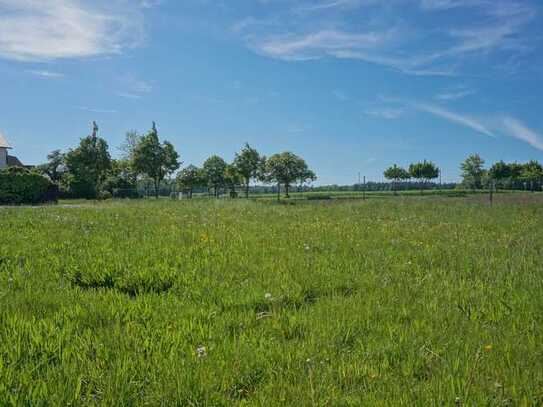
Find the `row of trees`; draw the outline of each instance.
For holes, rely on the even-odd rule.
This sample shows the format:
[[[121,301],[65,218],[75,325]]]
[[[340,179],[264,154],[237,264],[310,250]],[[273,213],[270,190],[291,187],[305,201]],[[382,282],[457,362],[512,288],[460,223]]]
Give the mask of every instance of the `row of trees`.
[[[123,153],[120,159],[111,159],[108,143],[102,138],[98,137],[98,126],[93,122],[92,134],[82,139],[79,146],[64,153],[57,149],[47,156],[48,161],[37,168],[59,186],[65,196],[81,198],[92,198],[107,197],[117,190],[123,191],[127,195],[134,194],[137,187],[138,180],[144,177],[146,181],[154,183],[157,193],[163,179],[178,169],[180,165],[179,156],[172,144],[166,141],[160,142],[155,123],[150,131],[146,135],[141,136],[134,132],[128,133],[126,140],[121,149]]]
[[[424,186],[429,182],[439,177],[440,173],[440,170],[433,162],[425,161],[410,164],[409,168],[407,170],[395,164],[384,171],[385,178],[392,181],[394,193],[397,194],[397,185],[402,182],[405,182],[411,179],[416,179],[421,186],[421,193],[422,193]]]
[[[234,161],[230,164],[220,157],[215,155],[207,159],[201,168],[191,165],[180,171],[177,177],[177,186],[186,192],[191,199],[194,188],[206,186],[212,188],[214,195],[218,196],[220,189],[227,188],[232,197],[237,196],[236,186],[242,185],[245,191],[245,196],[249,198],[250,181],[257,181],[267,184],[278,184],[278,197],[282,185],[288,198],[292,186],[316,180],[316,174],[309,169],[304,159],[290,152],[275,154],[268,158],[260,155],[256,149],[252,148],[248,143],[236,155]]]
[[[173,145],[167,141],[160,141],[155,122],[147,134],[142,136],[135,132],[129,132],[121,148],[122,156],[118,159],[112,159],[107,142],[98,136],[98,126],[93,122],[92,134],[82,139],[78,147],[65,153],[57,149],[47,156],[48,162],[38,167],[39,171],[59,185],[64,194],[71,197],[86,198],[108,197],[113,193],[125,197],[137,194],[138,184],[153,185],[156,197],[158,198],[161,184],[181,167],[180,158]],[[207,159],[201,168],[190,165],[180,171],[176,179],[177,186],[191,198],[195,187],[206,187],[213,191],[214,196],[218,196],[222,190],[228,190],[233,198],[237,195],[236,187],[242,185],[248,198],[251,181],[257,181],[267,184],[276,184],[278,191],[283,187],[288,198],[292,185],[305,183],[316,179],[315,173],[309,169],[304,159],[288,152],[273,155],[268,158],[259,154],[257,150],[246,144],[236,156],[232,163],[228,163],[222,158],[215,155]]]
[[[541,188],[541,184],[543,179],[543,166],[538,162],[534,160],[521,164],[516,162],[512,163],[507,163],[500,161],[493,164],[489,169],[485,169],[485,161],[477,154],[472,154],[461,164],[462,178],[462,185],[467,188],[474,189],[480,189],[493,186],[500,188],[506,188],[511,189],[528,188],[534,191]]]

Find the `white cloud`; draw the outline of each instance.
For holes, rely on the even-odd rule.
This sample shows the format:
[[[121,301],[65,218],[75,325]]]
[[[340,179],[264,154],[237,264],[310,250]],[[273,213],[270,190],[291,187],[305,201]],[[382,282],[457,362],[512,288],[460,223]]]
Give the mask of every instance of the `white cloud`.
[[[461,66],[469,62],[468,58],[496,51],[505,51],[512,55],[524,53],[533,47],[534,39],[523,35],[525,27],[535,15],[535,7],[512,0],[390,0],[385,3],[372,0],[320,0],[316,1],[296,1],[290,13],[283,8],[287,1],[264,2],[270,8],[268,18],[247,17],[234,25],[233,31],[244,38],[252,50],[267,57],[288,61],[308,61],[327,57],[359,60],[389,68],[405,74],[420,76],[457,76]],[[477,23],[460,25],[452,22],[438,27],[429,28],[416,19],[398,18],[402,8],[411,3],[418,5],[420,18],[433,18],[424,14],[456,8],[469,8]],[[355,8],[373,6],[357,16],[357,24],[353,24],[354,14],[347,17]]]
[[[458,124],[476,131],[478,133],[492,137],[495,137],[493,133],[483,124],[478,120],[474,118],[467,115],[458,114],[447,110],[440,107],[428,104],[413,103],[412,107],[420,111],[425,112],[444,119],[450,122]]]
[[[390,120],[394,120],[400,118],[404,113],[404,109],[402,108],[387,108],[383,109],[378,109],[366,110],[364,113],[367,115],[383,119]]]
[[[64,77],[65,76],[61,73],[44,70],[27,70],[26,72],[35,76],[41,77],[43,78],[56,79]]]
[[[344,102],[347,101],[351,100],[350,96],[343,91],[341,90],[337,90],[332,91],[332,95],[338,99],[339,100]]]
[[[504,117],[502,120],[502,124],[507,135],[516,138],[525,142],[529,144],[535,148],[543,151],[543,136],[528,128],[523,123],[516,119],[511,117]]]
[[[141,99],[141,95],[136,94],[127,92],[116,92],[115,94],[120,97],[128,99]]]
[[[307,12],[326,11],[332,9],[350,9],[362,6],[366,6],[371,5],[378,4],[380,0],[327,0],[323,1],[313,2],[309,4],[304,4],[295,9],[298,12]]]
[[[0,0],[0,57],[25,61],[37,61],[58,59],[88,57],[106,54],[116,54],[128,47],[132,47],[141,43],[143,39],[141,6],[148,6],[152,3],[134,4],[124,0],[92,0]]]
[[[440,93],[435,96],[435,99],[441,101],[450,101],[462,99],[466,97],[470,96],[476,93],[474,90],[464,88],[460,88],[460,89]]]
[[[256,44],[255,47],[258,51],[270,57],[287,60],[303,60],[320,58],[326,55],[333,55],[344,51],[362,49],[372,49],[384,44],[392,34],[389,32],[378,32],[352,33],[336,30],[324,30],[316,32],[302,35],[290,35],[268,38]]]
[[[420,3],[421,8],[425,10],[445,10],[462,7],[479,7],[484,6],[489,4],[489,1],[485,0],[421,0]]]
[[[117,110],[105,109],[98,108],[94,108],[83,106],[76,106],[75,108],[79,110],[85,111],[93,113],[106,114],[113,114],[118,112]]]

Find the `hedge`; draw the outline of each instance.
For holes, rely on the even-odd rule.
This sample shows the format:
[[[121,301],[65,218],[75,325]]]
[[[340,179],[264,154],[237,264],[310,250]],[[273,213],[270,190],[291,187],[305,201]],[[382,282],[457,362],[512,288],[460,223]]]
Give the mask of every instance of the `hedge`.
[[[58,187],[46,178],[38,174],[23,168],[12,167],[0,171],[0,204],[8,205],[27,204],[34,204],[50,202],[56,202],[58,199]]]

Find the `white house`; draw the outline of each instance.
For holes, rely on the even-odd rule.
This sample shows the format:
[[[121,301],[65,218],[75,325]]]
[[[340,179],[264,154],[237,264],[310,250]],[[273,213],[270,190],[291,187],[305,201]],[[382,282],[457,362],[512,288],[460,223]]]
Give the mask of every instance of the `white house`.
[[[24,165],[16,158],[18,157],[8,155],[8,150],[13,148],[7,143],[7,141],[0,131],[0,170],[9,166],[18,166],[22,167]]]

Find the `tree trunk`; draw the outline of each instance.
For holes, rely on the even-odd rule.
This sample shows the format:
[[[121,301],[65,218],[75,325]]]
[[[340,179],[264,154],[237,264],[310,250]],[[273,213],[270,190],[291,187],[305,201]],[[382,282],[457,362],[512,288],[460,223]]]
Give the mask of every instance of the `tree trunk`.
[[[246,197],[248,200],[249,196],[250,180],[251,179],[247,179],[246,182]]]
[[[289,197],[290,199],[289,192],[290,186],[289,184],[285,184],[285,191],[287,200]]]
[[[155,180],[154,182],[155,186],[155,195],[156,199],[159,199],[159,194],[160,180],[156,179]]]
[[[280,183],[278,183],[277,186],[277,198],[279,202],[280,199]]]

